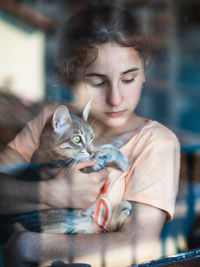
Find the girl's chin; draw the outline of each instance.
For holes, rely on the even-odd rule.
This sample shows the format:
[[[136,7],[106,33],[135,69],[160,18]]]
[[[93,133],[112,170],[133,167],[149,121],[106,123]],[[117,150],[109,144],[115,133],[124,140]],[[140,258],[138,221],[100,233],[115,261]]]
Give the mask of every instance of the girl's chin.
[[[125,118],[106,118],[103,122],[106,126],[111,127],[120,127],[124,126],[127,121]]]

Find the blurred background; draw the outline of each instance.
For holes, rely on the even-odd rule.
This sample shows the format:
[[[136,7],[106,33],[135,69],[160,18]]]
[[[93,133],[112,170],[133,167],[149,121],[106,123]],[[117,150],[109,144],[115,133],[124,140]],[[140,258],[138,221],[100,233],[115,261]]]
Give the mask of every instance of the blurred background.
[[[158,53],[151,63],[146,75],[146,80],[141,101],[137,109],[138,113],[145,117],[157,120],[171,128],[177,135],[180,140],[182,149],[181,158],[181,177],[174,221],[166,224],[155,257],[177,253],[200,247],[200,158],[199,154],[200,148],[200,18],[199,14],[200,6],[200,0],[109,0],[105,1],[83,0],[0,0],[0,150],[4,149],[5,145],[22,129],[25,124],[39,112],[46,103],[68,100],[72,97],[67,87],[61,84],[54,72],[55,63],[59,41],[60,28],[64,21],[83,5],[89,3],[105,3],[120,6],[136,14],[141,22],[144,29],[155,36],[158,46]]]

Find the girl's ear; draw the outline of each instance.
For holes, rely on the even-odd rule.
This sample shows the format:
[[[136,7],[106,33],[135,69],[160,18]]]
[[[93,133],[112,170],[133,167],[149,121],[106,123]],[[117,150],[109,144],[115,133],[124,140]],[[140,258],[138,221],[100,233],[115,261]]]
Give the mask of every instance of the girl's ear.
[[[90,98],[90,99],[83,111],[83,120],[86,121],[88,120],[88,118],[91,107],[92,98]]]
[[[59,134],[61,134],[71,125],[72,121],[68,108],[64,105],[60,105],[55,111],[53,115],[52,121],[52,125],[55,132]]]
[[[150,61],[150,57],[147,57],[144,61],[144,69],[146,70],[148,68]]]

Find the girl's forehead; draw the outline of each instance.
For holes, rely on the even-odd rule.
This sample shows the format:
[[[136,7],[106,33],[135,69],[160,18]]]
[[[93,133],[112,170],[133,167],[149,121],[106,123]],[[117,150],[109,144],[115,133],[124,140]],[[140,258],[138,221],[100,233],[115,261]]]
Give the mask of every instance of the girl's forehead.
[[[92,72],[96,73],[102,72],[102,74],[107,71],[111,70],[111,71],[115,70],[122,73],[128,69],[133,67],[138,68],[142,68],[142,62],[137,52],[134,48],[130,47],[123,47],[113,43],[105,43],[107,44],[100,45],[96,47],[98,52],[97,57],[93,63],[87,68],[86,74]]]

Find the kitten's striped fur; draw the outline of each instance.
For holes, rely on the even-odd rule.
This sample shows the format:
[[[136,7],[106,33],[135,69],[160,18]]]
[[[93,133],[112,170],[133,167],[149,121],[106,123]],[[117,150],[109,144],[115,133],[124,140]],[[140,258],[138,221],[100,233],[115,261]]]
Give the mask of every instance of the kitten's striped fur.
[[[40,179],[50,179],[55,176],[62,166],[67,170],[74,165],[78,161],[85,161],[92,157],[96,158],[98,162],[94,167],[89,167],[82,170],[85,172],[90,172],[97,171],[104,167],[109,162],[113,162],[122,170],[126,170],[129,165],[128,159],[116,147],[111,144],[107,144],[97,148],[94,148],[93,144],[94,134],[92,127],[87,122],[90,106],[89,102],[83,112],[83,118],[70,114],[66,106],[62,105],[58,107],[51,118],[47,122],[45,125],[40,138],[40,144],[38,148],[32,156],[31,163],[37,163],[39,164],[49,162],[59,163],[58,166],[53,165],[51,166],[42,167],[40,173]],[[55,233],[93,233],[98,231],[100,227],[96,223],[93,218],[94,210],[95,206],[93,206],[86,211],[80,210],[65,209],[53,210],[49,210],[16,216],[9,222],[19,221],[28,229],[32,231]],[[126,201],[119,204],[112,214],[112,222],[107,230],[114,231],[120,226],[130,213],[131,209],[131,205]]]

